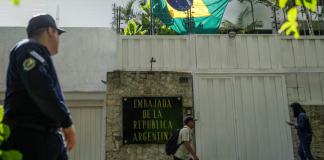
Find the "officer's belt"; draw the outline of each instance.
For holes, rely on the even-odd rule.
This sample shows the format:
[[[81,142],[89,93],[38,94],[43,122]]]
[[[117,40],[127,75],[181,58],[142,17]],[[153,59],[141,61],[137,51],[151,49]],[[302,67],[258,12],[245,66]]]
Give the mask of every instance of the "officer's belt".
[[[3,123],[7,124],[10,128],[12,131],[19,128],[28,129],[33,130],[40,131],[48,133],[56,133],[58,130],[58,128],[51,127],[47,127],[43,125],[39,124],[31,123],[24,123],[24,120],[20,118],[19,119],[13,118],[6,116],[4,116]]]

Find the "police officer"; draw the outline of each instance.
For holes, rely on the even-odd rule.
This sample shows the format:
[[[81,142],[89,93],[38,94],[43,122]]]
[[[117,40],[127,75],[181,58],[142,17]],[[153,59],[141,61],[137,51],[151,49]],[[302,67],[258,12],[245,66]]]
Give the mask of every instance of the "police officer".
[[[72,123],[69,111],[66,106],[65,101],[51,57],[57,54],[59,43],[59,35],[65,32],[65,31],[57,27],[53,18],[47,14],[40,14],[32,17],[28,24],[27,31],[28,39],[23,40],[14,46],[10,54],[10,61],[7,74],[7,85],[5,101],[5,117],[4,122],[10,126],[11,130],[11,134],[8,140],[2,144],[1,149],[6,150],[19,150],[23,156],[23,160],[68,160],[67,151],[71,151],[74,147],[76,143],[76,133]],[[58,128],[62,128],[67,145],[63,142],[63,138],[58,132]]]

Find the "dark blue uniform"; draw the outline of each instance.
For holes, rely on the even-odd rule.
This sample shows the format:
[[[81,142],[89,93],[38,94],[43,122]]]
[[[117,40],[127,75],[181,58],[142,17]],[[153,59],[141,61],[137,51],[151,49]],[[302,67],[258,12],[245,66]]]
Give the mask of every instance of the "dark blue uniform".
[[[21,151],[24,157],[24,160],[30,159],[37,160],[54,160],[67,158],[66,151],[64,147],[62,138],[56,131],[61,127],[66,128],[72,125],[72,121],[69,115],[70,114],[66,106],[64,98],[49,51],[35,40],[27,39],[18,43],[12,50],[10,54],[10,61],[7,74],[7,87],[5,101],[5,119],[12,128],[12,133],[8,141],[4,144],[2,148],[7,149],[17,149]],[[54,150],[59,147],[60,150]]]

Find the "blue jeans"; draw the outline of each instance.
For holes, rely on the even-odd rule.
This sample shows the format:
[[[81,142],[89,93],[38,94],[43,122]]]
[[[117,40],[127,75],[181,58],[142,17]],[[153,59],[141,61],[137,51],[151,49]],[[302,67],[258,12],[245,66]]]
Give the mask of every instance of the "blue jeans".
[[[300,143],[298,149],[298,153],[301,159],[302,160],[315,160],[311,154],[310,147],[312,140],[312,136],[310,136],[306,138],[300,138]]]

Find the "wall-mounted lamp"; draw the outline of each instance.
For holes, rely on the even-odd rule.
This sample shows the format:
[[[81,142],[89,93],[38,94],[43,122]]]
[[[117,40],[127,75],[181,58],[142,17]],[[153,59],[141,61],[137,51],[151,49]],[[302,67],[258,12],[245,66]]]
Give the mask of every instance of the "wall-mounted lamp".
[[[187,107],[183,107],[183,111],[184,115],[188,116],[192,116],[193,114],[193,107],[191,107],[185,106]]]
[[[229,32],[229,37],[235,37],[236,36],[236,32],[232,31]]]
[[[101,80],[102,83],[106,85],[106,81]]]
[[[150,61],[151,65],[151,72],[150,70],[149,74],[153,74],[152,67],[153,67],[152,64],[156,62],[156,58],[155,60],[153,56]]]
[[[187,116],[193,115],[192,114],[192,109],[191,108],[187,108],[186,111]]]

